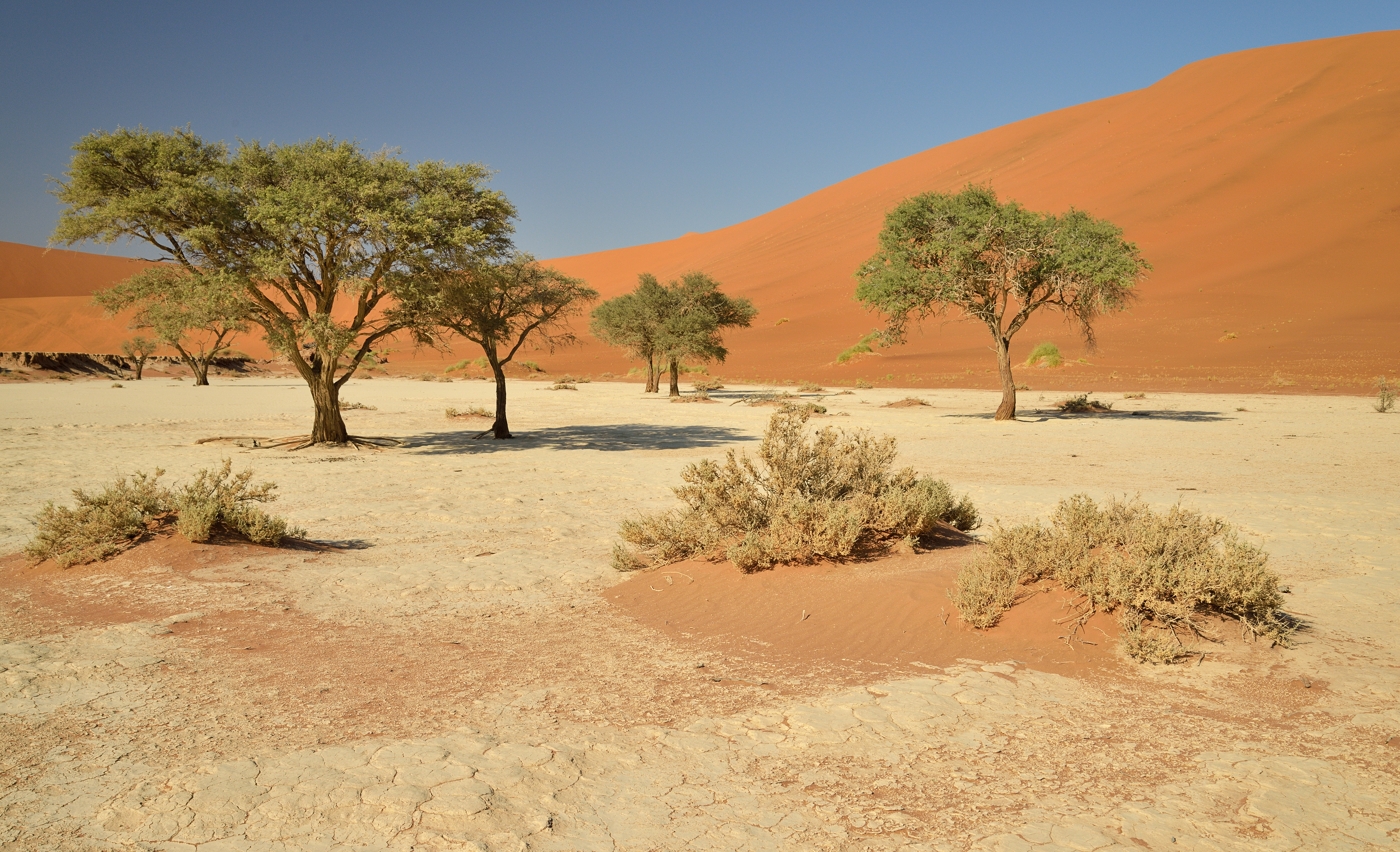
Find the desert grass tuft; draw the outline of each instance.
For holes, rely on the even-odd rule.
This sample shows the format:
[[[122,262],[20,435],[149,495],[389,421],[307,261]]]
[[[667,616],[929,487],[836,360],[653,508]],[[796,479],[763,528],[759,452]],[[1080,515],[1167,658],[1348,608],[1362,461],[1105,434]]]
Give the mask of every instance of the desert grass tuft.
[[[703,391],[706,392],[716,390],[720,390],[724,388],[723,382],[719,379],[706,376],[702,376],[693,379],[690,383],[695,391],[699,392]]]
[[[844,364],[864,354],[871,354],[881,335],[880,331],[872,331],[861,338],[855,344],[839,353],[836,359],[837,363]]]
[[[930,405],[925,400],[915,397],[906,397],[904,399],[888,403],[881,407],[892,408],[922,407]]]
[[[173,525],[191,541],[206,541],[216,529],[241,535],[255,542],[276,546],[287,536],[302,537],[305,531],[289,527],[283,519],[268,515],[255,505],[275,500],[273,483],[250,486],[252,471],[232,474],[230,461],[226,459],[218,471],[200,470],[191,483],[171,490],[158,483],[163,470],[150,474],[139,472],[128,478],[123,477],[94,495],[75,489],[73,508],[47,503],[36,517],[37,531],[25,552],[33,560],[52,559],[63,568],[106,559]]]
[[[1060,501],[1047,528],[1037,523],[996,529],[987,540],[986,550],[962,569],[951,594],[964,620],[977,627],[989,627],[1013,604],[1022,584],[1048,578],[1084,595],[1082,617],[1098,612],[1118,612],[1124,625],[1124,651],[1144,662],[1170,662],[1187,654],[1181,635],[1207,636],[1201,617],[1211,614],[1238,620],[1251,635],[1287,646],[1300,623],[1283,611],[1279,578],[1267,565],[1267,554],[1243,540],[1227,522],[1177,505],[1161,514],[1137,500],[1110,500],[1101,507],[1084,494]]]
[[[1043,342],[1034,347],[1025,362],[1026,366],[1060,367],[1063,362],[1063,357],[1057,345],[1049,342]]]
[[[798,384],[798,388],[799,392],[808,393],[815,393],[824,391],[826,389],[818,383],[804,380]]]
[[[895,470],[896,444],[894,438],[874,438],[867,432],[826,428],[810,433],[806,426],[813,412],[802,406],[790,406],[773,414],[756,458],[731,450],[722,464],[708,459],[686,466],[681,475],[685,484],[674,490],[683,505],[670,511],[646,515],[622,522],[620,534],[625,544],[614,551],[613,565],[624,570],[659,566],[691,557],[728,558],[746,573],[782,563],[849,557],[855,550],[905,540],[923,540],[946,526],[969,531],[981,522],[968,498],[956,499],[944,481],[919,476],[911,469]]]
[[[371,405],[359,402],[353,402],[341,401],[339,407],[341,411],[362,410],[368,410],[372,411],[377,410],[376,406]]]
[[[857,379],[853,385],[858,389],[870,389],[874,387],[874,385],[865,379]]]

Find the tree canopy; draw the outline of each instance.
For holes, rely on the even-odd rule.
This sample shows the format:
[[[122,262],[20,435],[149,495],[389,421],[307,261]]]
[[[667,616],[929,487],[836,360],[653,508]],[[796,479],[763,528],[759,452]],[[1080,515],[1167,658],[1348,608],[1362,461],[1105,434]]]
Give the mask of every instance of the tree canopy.
[[[349,439],[338,406],[338,392],[378,341],[407,328],[426,313],[415,305],[431,295],[432,271],[444,254],[458,264],[464,255],[493,256],[508,250],[514,209],[501,193],[483,188],[489,173],[479,164],[409,163],[390,150],[368,155],[355,143],[322,138],[286,145],[245,142],[232,152],[222,143],[207,143],[185,128],[164,132],[122,129],[91,133],[76,144],[70,168],[53,192],[65,206],[52,240],[59,243],[128,238],[149,244],[200,284],[236,281],[249,321],[261,326],[270,345],[288,359],[310,387],[316,416],[309,442],[342,443]]]
[[[431,298],[421,304],[426,316],[417,324],[423,339],[429,339],[427,329],[443,328],[481,346],[496,380],[496,409],[492,432],[497,439],[512,438],[507,419],[507,396],[504,369],[527,341],[551,349],[577,340],[566,320],[583,309],[583,304],[596,299],[598,293],[581,281],[542,265],[526,253],[515,253],[486,261],[469,255],[455,265],[439,261],[435,276],[436,288]]]
[[[724,362],[728,353],[721,334],[725,328],[749,326],[757,312],[748,298],[727,296],[720,291],[720,283],[703,272],[691,272],[662,286],[651,273],[640,273],[637,288],[631,292],[602,303],[594,310],[590,329],[600,340],[624,349],[632,356],[646,360],[648,367],[647,392],[659,392],[659,366],[664,364],[669,368],[671,396],[679,396],[679,365],[685,359]]]
[[[151,329],[160,343],[170,346],[193,372],[196,386],[208,386],[208,369],[215,359],[229,350],[235,336],[247,330],[248,309],[240,284],[226,276],[194,274],[169,264],[146,269],[115,285],[94,294],[94,302],[113,315],[129,308],[136,309],[131,324],[134,329]]]
[[[970,185],[958,194],[929,193],[909,198],[889,212],[879,238],[879,251],[858,269],[857,299],[887,315],[884,336],[889,343],[903,342],[909,324],[953,309],[986,325],[993,336],[1004,391],[996,419],[1015,419],[1015,386],[1008,352],[1011,340],[1035,312],[1044,308],[1059,312],[1076,327],[1092,351],[1096,343],[1093,322],[1103,314],[1127,309],[1136,296],[1135,286],[1151,268],[1116,225],[1073,209],[1059,216],[1027,210],[1014,201],[1001,202],[990,188]]]

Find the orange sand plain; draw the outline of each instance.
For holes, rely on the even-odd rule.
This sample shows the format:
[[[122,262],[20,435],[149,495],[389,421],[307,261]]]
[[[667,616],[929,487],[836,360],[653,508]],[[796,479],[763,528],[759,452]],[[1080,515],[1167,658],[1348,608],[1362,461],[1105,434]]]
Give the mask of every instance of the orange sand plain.
[[[872,253],[884,213],[907,195],[983,182],[1035,209],[1062,211],[1072,205],[1119,223],[1155,267],[1134,310],[1100,323],[1100,351],[1086,353],[1069,328],[1052,315],[1037,319],[1013,344],[1018,358],[1043,339],[1057,342],[1072,363],[1058,370],[1022,369],[1017,380],[1042,388],[1365,391],[1377,375],[1400,370],[1395,340],[1400,297],[1388,249],[1400,243],[1400,32],[1383,32],[1245,51],[1193,63],[1150,87],[1017,122],[873,169],[756,218],[710,233],[551,261],[611,296],[631,288],[639,271],[651,271],[665,279],[696,268],[710,273],[760,308],[756,327],[732,334],[730,363],[710,371],[731,377],[851,382],[858,378],[899,386],[992,386],[995,378],[985,330],[969,322],[928,323],[908,344],[840,366],[834,357],[880,322],[853,301],[855,267]],[[91,307],[83,293],[129,274],[130,260],[56,252],[0,242],[0,350],[113,352],[129,331]],[[537,357],[550,372],[623,373],[631,366],[618,353],[587,337],[583,346]],[[414,353],[406,346],[397,366],[427,368],[475,352]],[[255,356],[266,354],[261,342],[249,336],[235,346]]]

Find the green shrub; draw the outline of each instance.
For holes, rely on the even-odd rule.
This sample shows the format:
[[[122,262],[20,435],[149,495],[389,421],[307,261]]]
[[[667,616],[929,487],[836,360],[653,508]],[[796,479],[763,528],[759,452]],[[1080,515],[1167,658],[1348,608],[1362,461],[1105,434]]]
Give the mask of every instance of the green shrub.
[[[1027,359],[1026,366],[1034,366],[1057,367],[1061,366],[1063,362],[1061,352],[1055,344],[1048,342],[1043,342],[1034,347]]]
[[[873,353],[873,347],[880,337],[880,331],[874,331],[865,335],[855,344],[839,353],[837,357],[837,363],[845,363],[863,354]]]
[[[917,475],[912,469],[893,470],[897,444],[893,438],[876,439],[867,432],[825,428],[809,435],[806,425],[813,411],[793,405],[773,414],[756,458],[731,450],[722,464],[708,459],[687,466],[680,475],[686,484],[674,490],[683,505],[673,510],[622,522],[620,536],[633,547],[615,550],[613,565],[623,568],[656,566],[697,556],[731,559],[742,571],[750,572],[781,563],[848,557],[858,548],[904,539],[925,539],[943,526],[969,531],[979,524],[978,514],[967,498],[955,499],[945,482]]]
[[[70,508],[47,503],[36,518],[38,532],[26,548],[27,555],[36,560],[52,559],[62,567],[104,560],[173,525],[191,541],[207,541],[214,531],[233,533],[260,544],[278,545],[286,536],[303,537],[306,532],[289,527],[286,521],[266,514],[254,504],[274,501],[272,482],[250,487],[252,471],[231,474],[231,461],[225,460],[219,471],[200,470],[191,483],[172,490],[159,485],[160,469],[152,475],[138,472],[129,479],[123,477],[96,495],[74,490],[75,506]]]
[[[516,362],[520,367],[530,372],[543,372],[543,368],[536,362],[528,360],[524,360]]]
[[[984,551],[961,570],[952,596],[965,622],[980,627],[991,626],[1011,606],[1022,584],[1048,578],[1084,595],[1085,614],[1118,611],[1125,627],[1123,649],[1137,660],[1167,662],[1186,653],[1177,635],[1180,631],[1205,636],[1201,615],[1212,614],[1237,619],[1254,635],[1287,645],[1299,622],[1280,610],[1282,602],[1278,576],[1266,566],[1267,554],[1245,541],[1225,522],[1176,505],[1160,514],[1139,501],[1110,500],[1101,508],[1083,494],[1060,501],[1047,528],[1034,523],[994,530]]]

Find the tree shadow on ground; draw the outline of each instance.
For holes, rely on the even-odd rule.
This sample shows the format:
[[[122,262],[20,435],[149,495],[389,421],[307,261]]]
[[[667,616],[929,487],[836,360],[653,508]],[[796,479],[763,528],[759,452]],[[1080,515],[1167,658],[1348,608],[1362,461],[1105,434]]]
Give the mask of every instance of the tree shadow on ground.
[[[478,439],[482,430],[471,430],[425,433],[404,439],[403,446],[407,450],[423,454],[483,453],[538,448],[611,451],[689,449],[723,446],[737,442],[756,441],[758,436],[731,427],[695,425],[673,426],[635,423],[583,426],[567,426],[517,432],[513,440],[497,440],[487,435]]]
[[[1223,422],[1237,419],[1221,412],[1203,411],[1154,410],[1134,411],[1116,411],[1092,413],[1067,413],[1054,409],[1037,410],[1020,412],[1016,419],[1021,422],[1044,422],[1052,419],[1061,420],[1087,419],[1132,420],[1164,420],[1180,422]],[[944,417],[986,420],[994,420],[994,412],[969,414],[945,414]]]

